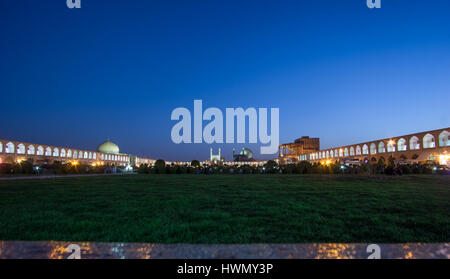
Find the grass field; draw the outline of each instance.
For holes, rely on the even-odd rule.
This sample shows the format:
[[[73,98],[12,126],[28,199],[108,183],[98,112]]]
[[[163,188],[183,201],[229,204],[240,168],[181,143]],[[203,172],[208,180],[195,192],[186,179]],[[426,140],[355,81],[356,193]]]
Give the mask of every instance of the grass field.
[[[180,243],[278,243],[337,242],[450,242],[450,176],[373,177],[369,178],[337,176],[275,175],[127,175],[120,176],[67,178],[32,180],[0,181],[0,240],[39,240]]]

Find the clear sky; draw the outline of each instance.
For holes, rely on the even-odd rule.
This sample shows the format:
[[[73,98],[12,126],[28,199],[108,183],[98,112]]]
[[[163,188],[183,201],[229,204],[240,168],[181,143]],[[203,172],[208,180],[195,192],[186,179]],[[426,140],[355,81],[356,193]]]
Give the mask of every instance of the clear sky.
[[[170,120],[172,109],[183,106],[193,110],[193,99],[202,99],[204,107],[220,107],[224,112],[226,107],[278,107],[280,111],[280,142],[289,142],[304,135],[320,138],[322,148],[337,146],[450,126],[450,0],[382,0],[382,9],[368,9],[364,0],[265,1],[187,0],[177,1],[81,0],[82,9],[67,9],[65,0],[40,1],[2,0],[0,4],[0,85],[1,107],[0,138],[94,150],[99,143],[109,138],[120,146],[122,152],[170,160],[206,159],[209,155],[209,144],[173,144],[170,138],[170,131],[175,122]],[[221,146],[227,159],[231,159],[231,149],[245,146],[237,145],[212,145],[216,149]],[[256,152],[255,157],[260,158],[258,145],[247,145]]]

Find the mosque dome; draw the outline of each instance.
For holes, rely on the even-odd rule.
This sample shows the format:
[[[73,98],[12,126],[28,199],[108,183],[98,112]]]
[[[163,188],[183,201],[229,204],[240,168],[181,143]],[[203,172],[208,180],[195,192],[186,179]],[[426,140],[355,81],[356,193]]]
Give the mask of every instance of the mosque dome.
[[[113,154],[118,154],[119,152],[119,146],[114,143],[108,140],[99,145],[97,149],[98,151],[99,152]]]
[[[240,155],[244,156],[248,159],[252,159],[253,157],[253,152],[248,148],[243,148],[241,152],[240,151]]]

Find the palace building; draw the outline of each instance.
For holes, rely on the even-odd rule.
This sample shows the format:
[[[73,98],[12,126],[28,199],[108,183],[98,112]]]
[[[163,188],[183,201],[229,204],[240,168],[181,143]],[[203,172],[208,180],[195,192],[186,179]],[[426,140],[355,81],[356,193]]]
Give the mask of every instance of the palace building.
[[[311,138],[307,136],[302,137],[297,139],[292,143],[281,144],[279,147],[279,157],[278,159],[281,164],[296,162],[298,160],[299,156],[311,152],[320,151],[320,138]]]
[[[99,165],[122,166],[132,165],[137,166],[144,163],[151,164],[155,163],[153,159],[136,157],[129,154],[121,153],[119,147],[114,143],[108,140],[99,145],[96,151],[84,150],[82,149],[39,144],[8,140],[0,140],[0,163],[9,163],[20,162],[25,160],[32,159],[34,164],[39,165],[44,165],[51,164],[56,161],[64,163],[83,164]]]
[[[305,161],[327,163],[337,161],[343,162],[350,160],[364,162],[376,162],[381,159],[388,160],[393,158],[396,162],[419,163],[438,163],[442,165],[450,165],[450,127],[441,129],[394,137],[376,140],[355,144],[320,150],[309,152],[304,152],[298,155],[297,161]]]

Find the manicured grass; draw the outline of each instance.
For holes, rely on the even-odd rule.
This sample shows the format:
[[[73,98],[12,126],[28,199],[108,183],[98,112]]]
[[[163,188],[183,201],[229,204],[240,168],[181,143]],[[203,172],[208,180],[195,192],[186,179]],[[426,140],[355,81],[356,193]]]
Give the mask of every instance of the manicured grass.
[[[328,242],[450,242],[450,176],[361,177],[286,175],[127,175],[120,176],[67,178],[32,180],[0,181],[0,240],[39,240],[180,243],[281,243]]]

